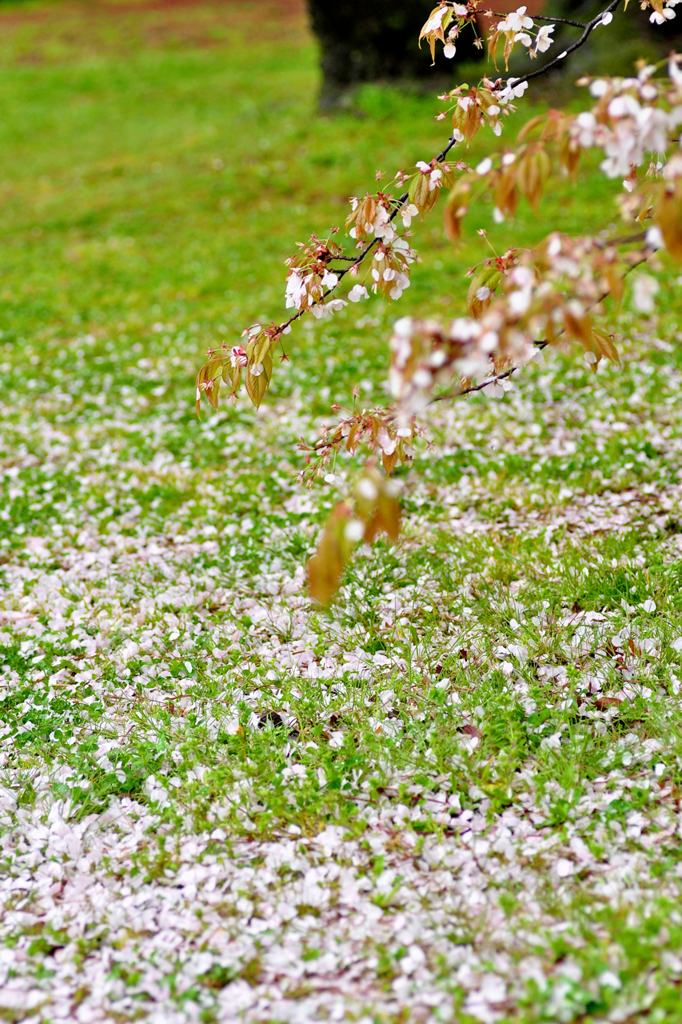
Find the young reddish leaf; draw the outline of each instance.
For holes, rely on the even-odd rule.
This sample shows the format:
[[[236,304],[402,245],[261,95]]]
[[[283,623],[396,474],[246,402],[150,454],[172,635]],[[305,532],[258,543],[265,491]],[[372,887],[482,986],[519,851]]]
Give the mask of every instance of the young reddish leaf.
[[[245,387],[248,395],[253,405],[257,408],[259,407],[267,389],[269,381],[261,363],[261,369],[259,373],[253,373],[250,367],[246,367],[245,378]]]
[[[661,189],[655,211],[655,220],[662,233],[666,248],[672,258],[678,262],[682,261],[682,182],[679,178],[673,183],[668,183]]]
[[[414,204],[421,213],[425,212],[431,209],[437,198],[438,189],[429,190],[429,175],[420,171],[416,175],[412,180],[410,184],[409,193],[410,202]]]
[[[436,39],[445,42],[444,32],[452,18],[452,9],[440,5],[432,11],[419,36],[419,46],[423,38],[427,39],[430,48],[432,60],[435,64],[435,49]]]
[[[516,166],[513,164],[498,173],[495,188],[495,205],[504,213],[514,217],[518,204],[519,197],[516,185]]]
[[[490,60],[492,60],[494,66],[497,71],[497,49],[502,33],[498,30],[490,33],[487,41],[488,43],[488,56]]]
[[[205,395],[210,405],[218,412],[219,403],[220,378],[216,377],[213,381],[211,387],[206,389]]]
[[[518,142],[523,142],[530,133],[537,127],[546,121],[546,115],[537,115],[525,123],[516,137]]]
[[[620,357],[611,335],[601,328],[593,327],[592,332],[594,345],[598,353],[606,358],[613,363],[620,366]]]
[[[545,150],[537,145],[533,145],[526,149],[516,164],[516,181],[520,190],[533,208],[537,210],[547,180],[551,169],[551,165],[549,157]]]
[[[387,476],[390,476],[391,473],[398,461],[398,454],[396,449],[392,453],[388,454],[384,453],[382,457],[382,465]]]
[[[624,291],[624,282],[622,273],[615,263],[604,268],[604,273],[608,286],[609,292],[611,296],[618,305],[621,302]]]
[[[197,414],[200,410],[201,398],[205,397],[209,403],[214,409],[218,410],[220,380],[224,365],[224,357],[210,359],[200,370],[196,379],[197,398],[196,405]]]
[[[394,495],[389,493],[385,487],[380,495],[379,504],[379,508],[382,527],[393,542],[397,542],[400,534],[400,528],[401,516],[399,503]]]
[[[241,367],[238,363],[232,368],[231,377],[231,381],[233,393],[237,392],[239,388],[241,381]]]
[[[592,321],[589,315],[584,313],[580,313],[571,308],[571,304],[569,302],[564,308],[564,320],[566,332],[581,342],[586,351],[592,351],[593,337]]]
[[[359,521],[353,518],[350,506],[345,503],[339,503],[332,511],[322,534],[315,554],[308,563],[308,588],[310,596],[321,605],[328,605],[339,589],[344,569],[355,545],[363,537],[364,529]]]
[[[357,445],[357,436],[360,429],[360,423],[355,421],[351,426],[346,442],[346,450],[353,454]]]
[[[249,357],[249,362],[255,364],[263,363],[266,358],[271,352],[273,345],[271,337],[261,332],[247,347],[247,353]]]
[[[495,290],[502,279],[502,274],[494,262],[489,265],[484,265],[482,269],[472,278],[467,297],[467,310],[471,316],[478,319],[491,304]]]
[[[444,217],[444,224],[446,233],[453,244],[457,243],[461,238],[462,232],[461,227],[463,219],[467,212],[471,189],[471,183],[465,179],[460,179],[449,193],[446,203]]]
[[[581,152],[580,148],[570,136],[566,133],[559,148],[559,158],[560,162],[574,181],[576,180],[578,166],[580,162]]]

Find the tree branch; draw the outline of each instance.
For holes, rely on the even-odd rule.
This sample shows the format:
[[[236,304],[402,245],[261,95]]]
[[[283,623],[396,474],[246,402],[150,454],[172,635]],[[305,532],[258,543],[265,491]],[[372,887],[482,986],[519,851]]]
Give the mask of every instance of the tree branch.
[[[601,22],[605,14],[611,13],[617,9],[622,0],[612,0],[607,8],[585,25],[560,18],[536,17],[534,20],[564,22],[583,29],[583,33],[577,41],[559,56],[550,61],[542,67],[519,78],[512,79],[513,87],[547,73],[562,62],[570,54],[574,52],[584,44],[592,32]],[[356,267],[361,264],[377,243],[378,239],[374,238],[363,247],[356,257],[342,257],[350,264],[336,274],[339,282]],[[281,335],[296,321],[309,311],[311,306],[300,309],[287,320],[277,327],[277,334]],[[452,135],[444,147],[435,158],[435,162],[442,162],[458,141]],[[405,191],[396,201],[396,205],[389,219],[394,219],[409,197],[409,192]],[[338,284],[327,290],[316,305],[321,305],[337,288]]]
[[[580,38],[566,50],[547,64],[537,70],[530,72],[514,81],[514,86],[538,77],[548,72],[561,63],[568,56],[582,46],[587,41],[593,30],[601,24],[604,16],[614,12],[620,4],[621,0],[612,0],[608,7],[589,22],[586,25]]]
[[[521,366],[512,366],[507,370],[477,385],[473,385],[468,388],[450,392],[434,398],[427,404],[431,405],[443,401],[449,400],[483,390],[486,387],[508,378]],[[632,271],[647,261],[649,253],[624,271],[622,278],[626,278]],[[548,347],[549,343],[543,339],[533,342],[538,351]],[[601,295],[593,305],[597,305],[609,297],[610,292],[606,291]],[[639,236],[634,236],[623,241],[632,241]]]
[[[560,17],[549,17],[537,15],[533,15],[533,20],[549,23],[560,23],[569,25],[577,28],[584,29],[586,28],[586,23],[576,21]],[[509,16],[507,14],[491,11],[484,11],[483,14],[499,18],[504,20]]]

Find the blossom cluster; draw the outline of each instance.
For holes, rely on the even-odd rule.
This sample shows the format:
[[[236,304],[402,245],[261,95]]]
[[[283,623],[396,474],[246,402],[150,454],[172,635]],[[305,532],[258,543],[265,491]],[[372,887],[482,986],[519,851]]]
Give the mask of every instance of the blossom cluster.
[[[322,439],[312,448],[302,444],[302,450],[320,457],[314,465],[313,474],[302,474],[306,476],[313,475],[343,449],[353,455],[361,445],[366,446],[381,462],[384,470],[388,476],[397,464],[411,465],[414,454],[414,440],[419,431],[414,422],[398,424],[391,409],[381,408],[357,411],[339,421],[333,430],[324,427]]]
[[[397,236],[393,222],[398,213],[405,228],[409,228],[413,217],[420,212],[414,204],[396,202],[391,195],[380,192],[376,195],[367,195],[363,198],[350,197],[351,212],[345,223],[350,237],[361,242],[373,238],[391,243]],[[416,167],[422,167],[420,162]]]
[[[300,254],[285,261],[289,269],[287,276],[285,299],[286,308],[311,311],[315,316],[323,316],[325,312],[331,312],[335,307],[327,310],[322,301],[325,295],[336,287],[339,281],[338,275],[329,266],[330,262],[341,255],[342,250],[339,245],[331,241],[321,241],[314,234],[307,246],[299,242]]]
[[[602,356],[617,362],[618,353],[609,335],[595,324],[591,313],[607,295],[621,297],[623,266],[633,265],[643,259],[641,251],[620,254],[615,246],[603,246],[591,238],[575,239],[554,232],[532,253],[512,254],[507,262],[490,261],[472,281],[470,308],[479,316],[458,317],[446,328],[436,321],[423,321],[405,317],[396,322],[390,344],[392,358],[388,381],[396,403],[397,423],[408,423],[432,401],[436,389],[458,380],[460,388],[466,388],[474,380],[488,379],[491,384],[501,372],[524,365],[536,356],[537,349],[565,338],[580,342],[587,362],[594,368]]]
[[[497,137],[501,135],[503,126],[501,118],[514,112],[516,108],[511,101],[521,97],[528,87],[528,83],[512,77],[504,81],[500,79],[492,80],[485,76],[477,86],[461,85],[438,97],[442,101],[454,101],[453,105],[438,114],[437,120],[444,120],[450,112],[452,116],[453,138],[456,142],[470,142],[481,128],[487,125]]]
[[[671,254],[682,250],[682,235],[677,226],[681,219],[674,213],[682,199],[682,187],[676,183],[682,176],[682,155],[679,151],[679,129],[682,124],[682,76],[675,55],[668,61],[668,78],[655,78],[656,66],[644,65],[635,77],[582,79],[597,100],[592,109],[573,114],[552,111],[532,119],[520,130],[517,147],[484,158],[476,167],[458,178],[448,196],[445,215],[446,229],[454,242],[461,236],[462,221],[476,195],[492,194],[494,199],[493,220],[498,223],[515,214],[521,194],[537,209],[556,160],[563,171],[575,176],[582,152],[592,148],[601,149],[604,155],[600,167],[609,178],[622,176],[625,193],[618,200],[623,215],[643,222],[654,217],[657,226],[650,231],[648,240],[654,248],[665,244]],[[638,178],[638,170],[643,167],[646,175]]]
[[[628,180],[628,190],[632,190],[633,169],[649,163],[653,157],[663,158],[673,141],[678,146],[679,127],[682,123],[682,76],[676,58],[671,58],[668,65],[669,79],[655,79],[656,66],[648,64],[641,68],[636,77],[620,78],[597,78],[589,82],[590,92],[598,101],[593,109],[579,113],[571,124],[570,133],[574,145],[582,149],[596,147],[603,150],[605,158],[600,167],[609,178],[623,177]],[[654,162],[653,170],[661,170]]]
[[[528,49],[530,57],[537,57],[538,53],[545,53],[554,41],[552,35],[555,27],[553,24],[545,25],[536,31],[535,36],[531,34],[535,28],[533,20],[526,14],[527,6],[521,6],[514,12],[510,12],[503,20],[498,23],[496,28],[491,34],[488,41],[489,52],[494,61],[500,40],[504,39],[504,55],[505,65],[508,69],[508,62],[516,43]]]
[[[515,11],[509,13],[502,17],[488,38],[489,53],[494,59],[500,39],[504,39],[504,57],[506,66],[516,43],[527,49],[531,57],[537,57],[538,53],[545,53],[554,41],[552,36],[555,26],[551,23],[536,30],[533,19],[527,15],[527,6],[521,6]],[[477,2],[470,2],[465,5],[449,0],[444,0],[431,13],[420,34],[420,41],[426,38],[434,60],[436,44],[439,40],[443,45],[443,55],[447,58],[453,58],[456,53],[456,40],[465,27],[470,25],[476,32]]]
[[[379,292],[394,300],[400,298],[403,292],[410,284],[410,265],[418,259],[417,255],[404,238],[397,238],[391,243],[379,243],[374,251],[370,274],[373,282],[371,286],[373,292]]]
[[[419,43],[425,38],[431,50],[432,60],[435,60],[435,53],[436,41],[440,41],[443,45],[443,52],[445,57],[451,59],[456,55],[456,41],[464,26],[469,24],[475,27],[476,9],[476,3],[463,4],[450,2],[444,2],[432,11],[420,34]]]

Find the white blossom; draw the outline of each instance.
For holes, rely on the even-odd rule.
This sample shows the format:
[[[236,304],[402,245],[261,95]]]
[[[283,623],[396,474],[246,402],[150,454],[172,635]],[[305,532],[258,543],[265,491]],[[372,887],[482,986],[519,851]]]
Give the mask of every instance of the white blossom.
[[[407,203],[400,208],[400,214],[405,228],[409,228],[411,224],[412,219],[420,213],[416,205],[412,203]]]
[[[554,41],[551,34],[554,30],[555,26],[552,24],[548,25],[545,25],[540,28],[536,36],[535,47],[535,53],[542,53],[546,52]]]
[[[499,23],[498,27],[501,32],[520,32],[524,30],[533,28],[533,22],[531,18],[526,15],[527,6],[522,6],[514,12],[509,13],[503,21]]]

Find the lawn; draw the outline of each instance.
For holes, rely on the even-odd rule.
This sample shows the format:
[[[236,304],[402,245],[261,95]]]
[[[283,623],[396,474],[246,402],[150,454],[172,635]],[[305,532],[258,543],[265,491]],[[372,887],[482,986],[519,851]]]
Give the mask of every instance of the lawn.
[[[326,515],[355,469],[349,458],[307,490],[296,477],[306,464],[298,446],[336,418],[330,406],[383,402],[390,323],[403,314],[456,315],[465,309],[466,269],[485,254],[475,230],[485,227],[496,250],[541,239],[551,225],[572,232],[617,224],[612,187],[589,165],[577,183],[553,180],[539,217],[522,201],[515,225],[493,225],[488,205],[473,211],[458,252],[445,239],[438,210],[414,230],[423,261],[398,305],[374,300],[295,329],[258,413],[243,399],[199,420],[194,413],[194,376],[209,346],[284,315],[284,261],[308,235],[344,223],[347,196],[371,189],[376,169],[392,173],[438,151],[444,136],[435,97],[378,86],[363,89],[353,109],[329,119],[316,115],[316,52],[297,2],[40,2],[0,6],[0,1019],[12,1022],[295,1022],[330,1021],[510,1023],[682,1022],[681,672],[682,646],[682,353],[676,268],[667,269],[656,315],[634,314],[629,291],[615,314],[623,365],[592,372],[576,351],[554,352],[518,375],[499,401],[480,395],[441,405],[427,418],[430,438],[403,479],[404,531],[399,544],[362,548],[331,611],[316,609],[306,597],[304,567]]]

